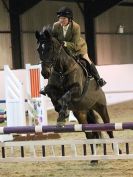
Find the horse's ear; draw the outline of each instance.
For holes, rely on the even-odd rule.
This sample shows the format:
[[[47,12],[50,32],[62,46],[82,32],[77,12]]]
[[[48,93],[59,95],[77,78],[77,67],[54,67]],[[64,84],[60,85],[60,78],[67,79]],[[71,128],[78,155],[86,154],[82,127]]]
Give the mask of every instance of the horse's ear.
[[[40,35],[39,31],[36,31],[35,34],[36,39],[39,41],[40,37]]]
[[[51,39],[52,37],[52,29],[51,25],[46,25],[48,26],[44,26],[42,31],[44,35],[47,39]]]
[[[47,30],[44,30],[44,35],[45,35],[47,39],[51,39],[52,36],[49,30],[45,29]]]

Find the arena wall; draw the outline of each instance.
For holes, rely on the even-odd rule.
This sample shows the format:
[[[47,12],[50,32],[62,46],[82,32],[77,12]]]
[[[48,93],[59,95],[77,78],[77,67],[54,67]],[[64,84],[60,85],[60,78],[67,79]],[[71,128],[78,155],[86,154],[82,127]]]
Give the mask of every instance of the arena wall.
[[[119,103],[124,101],[133,100],[133,64],[127,64],[123,65],[111,65],[97,66],[98,69],[101,76],[102,77],[107,81],[107,83],[103,88],[104,92],[105,91],[107,99],[107,104],[112,104]],[[23,84],[24,86],[24,94],[26,99],[26,71],[25,69],[21,69],[19,70],[14,70],[15,75],[18,77]],[[1,84],[0,93],[0,99],[4,99],[5,97],[4,78],[4,71],[0,71]]]

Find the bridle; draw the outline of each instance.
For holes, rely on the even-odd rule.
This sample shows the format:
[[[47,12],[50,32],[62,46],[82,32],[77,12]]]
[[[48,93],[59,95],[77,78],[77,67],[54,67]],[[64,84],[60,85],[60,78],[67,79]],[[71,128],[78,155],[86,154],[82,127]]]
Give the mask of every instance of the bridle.
[[[55,48],[53,40],[51,44],[52,47],[50,53],[51,51],[51,53],[48,58],[48,60],[44,59],[45,60],[41,60],[41,64],[45,64],[43,65],[46,66],[49,68],[50,74],[52,71],[52,67],[53,69],[54,74],[58,75],[59,77],[63,79],[65,76],[66,75],[67,75],[74,71],[77,67],[77,63],[76,63],[66,71],[64,72],[63,72],[59,70],[58,69],[58,65],[57,61],[58,63],[58,58],[60,57],[61,51],[63,48],[64,47],[60,44],[58,51],[55,51]],[[40,43],[41,47],[42,47],[41,49],[43,50],[45,49],[41,46],[44,44],[42,42],[42,44]],[[56,57],[55,55],[56,53]]]
[[[61,52],[62,47],[63,48],[61,44],[60,47],[56,56],[54,55],[55,53],[55,49],[53,40],[51,45],[52,47],[50,53],[52,54],[49,54],[49,56],[47,60],[45,59],[41,59],[41,63],[43,63],[43,64],[48,66],[50,68],[54,67],[56,65],[57,59]],[[42,56],[44,52],[44,49],[42,46],[42,51],[41,51],[42,53],[43,51]],[[40,42],[41,47],[43,44],[44,43],[41,44]]]

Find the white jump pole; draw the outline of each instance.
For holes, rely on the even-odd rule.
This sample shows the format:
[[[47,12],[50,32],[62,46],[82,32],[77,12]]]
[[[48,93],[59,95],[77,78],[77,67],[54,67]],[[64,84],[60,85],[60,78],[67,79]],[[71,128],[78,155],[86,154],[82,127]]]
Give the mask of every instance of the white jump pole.
[[[4,65],[5,77],[5,94],[6,102],[7,120],[7,126],[21,126],[26,125],[25,108],[25,101],[23,91],[23,84],[21,83],[10,69],[8,65]]]

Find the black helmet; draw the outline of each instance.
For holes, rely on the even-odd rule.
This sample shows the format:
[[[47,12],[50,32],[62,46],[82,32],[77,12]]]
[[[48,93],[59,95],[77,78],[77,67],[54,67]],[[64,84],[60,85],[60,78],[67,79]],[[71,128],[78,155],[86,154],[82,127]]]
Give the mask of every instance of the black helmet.
[[[67,18],[72,20],[73,18],[73,13],[71,9],[67,7],[64,7],[60,8],[57,12],[57,16],[58,18],[62,16],[64,17],[68,17]]]

